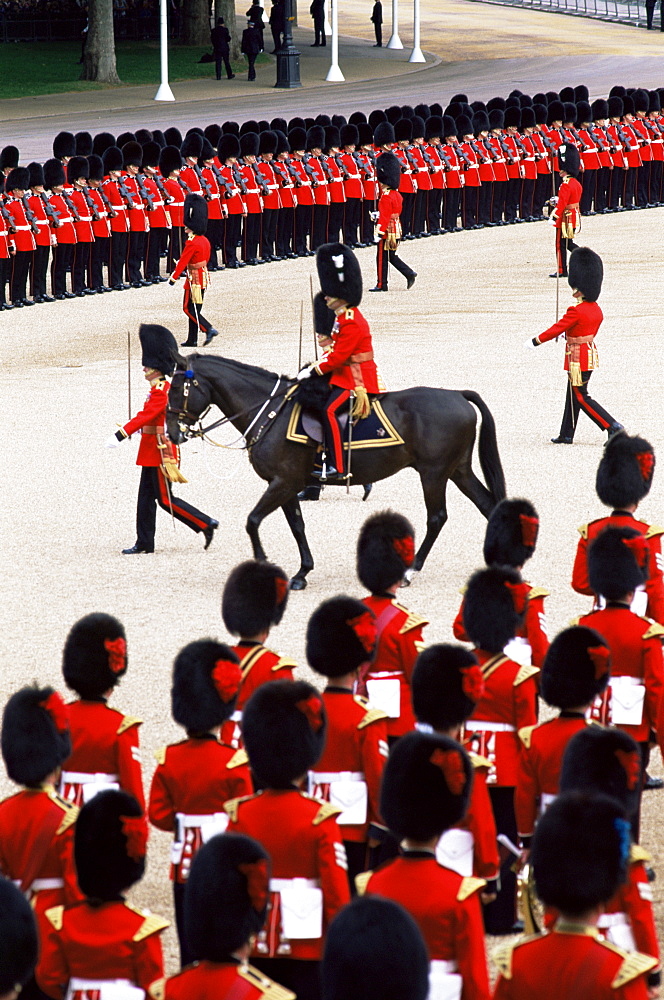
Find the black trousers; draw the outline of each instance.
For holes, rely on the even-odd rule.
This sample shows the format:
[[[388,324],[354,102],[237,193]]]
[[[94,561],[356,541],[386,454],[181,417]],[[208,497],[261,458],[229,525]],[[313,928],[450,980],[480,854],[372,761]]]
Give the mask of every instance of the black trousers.
[[[292,252],[294,223],[294,209],[291,207],[284,207],[279,210],[279,216],[277,224],[276,242],[278,255],[283,256]]]
[[[275,255],[275,244],[279,209],[264,209],[262,216],[260,251],[260,256],[265,259]]]
[[[184,902],[186,883],[173,882],[173,895],[177,934],[179,943],[180,957],[180,965],[183,968],[193,963],[195,956],[190,950],[187,943],[185,932]]]
[[[168,248],[168,267],[169,275],[174,270],[183,248],[185,241],[184,227],[173,226],[170,232],[170,236]]]
[[[533,210],[534,194],[536,182],[536,178],[524,178],[522,183],[519,207],[519,214],[521,218],[530,219],[534,214]]]
[[[376,45],[382,48],[382,23],[378,23],[374,22],[374,28],[376,41]]]
[[[664,165],[662,161],[653,160],[651,166],[649,198],[650,203],[657,204],[662,203],[662,169]]]
[[[329,207],[327,231],[327,242],[339,242],[341,231],[343,227],[344,214],[345,204],[341,202],[332,202]]]
[[[314,44],[317,46],[326,46],[326,40],[324,28],[324,16],[314,18],[314,30],[315,40]]]
[[[493,190],[493,182],[484,182],[479,190],[478,203],[478,222],[485,225],[491,221],[491,209]]]
[[[500,870],[500,878],[501,888],[495,901],[484,906],[484,917],[485,931],[489,934],[503,934],[509,932],[516,919],[516,874],[511,870],[515,859],[511,852],[499,844]],[[516,845],[518,836],[514,807],[514,788],[510,786],[488,786],[497,832],[504,834]]]
[[[242,250],[242,257],[244,261],[248,261],[257,259],[261,228],[261,213],[248,213],[245,218],[243,235]]]
[[[459,211],[462,188],[447,188],[444,193],[443,209],[444,223],[444,228],[450,231],[458,227]]]
[[[143,276],[141,270],[145,254],[146,232],[132,231],[129,236],[127,255],[127,268],[128,280],[133,283],[142,281]]]
[[[320,973],[320,962],[300,960],[291,958],[258,958],[252,955],[251,964],[264,973],[268,977],[294,993],[298,1000],[321,1000],[322,994],[322,987]]]
[[[229,51],[227,48],[225,51],[219,52],[215,52],[215,57],[216,79],[221,80],[221,68],[223,63],[228,79],[231,79],[233,75],[232,68],[229,59]]]
[[[241,232],[242,220],[243,216],[240,214],[230,214],[226,220],[224,236],[224,263],[227,265],[237,263],[237,247]]]
[[[509,222],[514,222],[518,214],[519,208],[521,185],[521,177],[509,178],[506,185],[505,220]]]
[[[414,235],[419,235],[425,232],[426,224],[426,212],[428,191],[423,189],[419,189],[415,194],[413,209],[413,222],[412,231]]]
[[[160,260],[162,251],[167,245],[169,231],[167,227],[156,227],[150,229],[146,236],[145,246],[144,271],[146,278],[151,278],[158,277],[160,273]]]
[[[91,249],[90,272],[90,279],[91,287],[98,289],[105,286],[103,271],[104,263],[109,267],[109,276],[108,283],[111,284],[110,273],[110,261],[109,257],[110,249],[110,237],[96,237]]]
[[[596,212],[601,212],[608,207],[610,176],[612,172],[608,166],[602,166],[596,172],[596,177],[594,201],[594,207]]]
[[[6,286],[8,282],[11,268],[11,258],[0,258],[0,304],[6,304]]]
[[[615,166],[610,172],[609,197],[609,207],[613,209],[618,208],[623,194],[625,175],[626,172],[623,168]]]
[[[580,200],[580,211],[584,215],[591,211],[594,202],[595,196],[598,170],[593,170],[587,169],[581,174],[582,192]]]
[[[587,415],[601,430],[605,430],[617,420],[588,395],[588,384],[593,371],[585,371],[581,373],[582,381],[582,386],[572,386],[568,377],[564,411],[560,429],[560,437],[573,438],[578,420],[580,410],[584,411]]]
[[[30,282],[33,297],[41,297],[47,295],[47,275],[50,252],[50,246],[37,246],[34,252],[30,270]]]
[[[622,201],[624,206],[629,206],[634,204],[635,199],[637,167],[631,167],[624,173],[624,185]]]
[[[218,260],[217,251],[223,247],[223,219],[214,219],[208,219],[208,223],[206,235],[210,243],[210,254],[208,262],[208,267],[210,270],[218,268],[219,264]]]
[[[79,242],[75,245],[74,258],[72,272],[72,291],[77,294],[82,291],[87,287],[92,287],[88,280],[92,243],[90,242]]]
[[[126,260],[129,233],[112,232],[111,239],[111,249],[110,286],[116,286],[124,283],[124,272]]]
[[[142,466],[137,502],[136,523],[137,536],[135,545],[149,552],[154,552],[157,504],[167,513],[186,525],[198,534],[210,525],[212,519],[194,507],[174,496],[171,484],[166,481],[160,467]]]
[[[438,232],[441,228],[441,209],[443,193],[443,189],[439,188],[434,188],[428,192],[427,205],[427,228],[429,232]]]
[[[535,185],[534,204],[534,214],[539,217],[543,215],[543,207],[545,203],[553,194],[553,187],[551,174],[543,173],[545,174],[539,174]]]
[[[187,346],[196,346],[198,338],[199,331],[203,331],[206,335],[212,325],[202,314],[203,303],[198,304],[194,302],[191,294],[191,289],[187,281],[184,293],[183,306],[183,310],[188,318],[188,331]],[[204,300],[205,290],[201,289],[201,295]]]
[[[477,221],[478,204],[480,187],[467,186],[463,190],[461,205],[461,213],[462,225],[464,229],[468,229],[475,225]]]
[[[327,242],[328,210],[328,205],[314,205],[312,217],[310,241],[310,249],[315,250],[321,245]]]
[[[358,233],[361,216],[361,199],[357,198],[347,198],[345,205],[343,228],[344,242],[347,246],[351,246],[355,245],[359,242]]]
[[[257,53],[247,53],[246,55],[248,63],[248,80],[251,81],[255,80],[256,76],[255,67],[255,62]]]
[[[293,249],[297,254],[307,253],[307,238],[311,231],[313,222],[313,205],[296,205],[294,212]]]
[[[72,262],[74,254],[75,244],[60,243],[54,249],[51,268],[52,280],[52,290],[54,295],[63,294],[66,292],[66,278],[67,272]]]
[[[388,265],[392,265],[396,269],[407,279],[414,276],[415,272],[405,262],[400,259],[395,251],[391,251],[387,249],[385,240],[380,240],[377,247],[377,287],[388,289]]]
[[[27,299],[27,294],[26,290],[28,276],[33,257],[34,251],[32,250],[19,251],[17,250],[11,259],[10,295],[13,303]]]
[[[413,213],[415,194],[414,192],[402,192],[402,201],[403,201],[401,217],[402,232],[404,236],[412,234]]]
[[[637,196],[636,200],[639,207],[646,207],[649,201],[650,176],[652,161],[649,161],[642,164],[637,170],[637,175],[636,188]]]

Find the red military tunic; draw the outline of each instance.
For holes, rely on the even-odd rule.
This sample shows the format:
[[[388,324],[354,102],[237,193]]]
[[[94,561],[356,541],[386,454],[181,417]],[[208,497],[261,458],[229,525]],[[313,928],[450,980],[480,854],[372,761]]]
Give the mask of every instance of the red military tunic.
[[[250,797],[229,802],[225,806],[230,818],[228,831],[245,834],[259,841],[271,858],[271,901],[265,928],[259,935],[252,953],[256,957],[287,957],[299,960],[321,960],[323,951],[324,935],[332,920],[339,910],[350,901],[345,850],[335,818],[339,810],[328,804],[312,798],[293,787],[285,790],[266,789]],[[280,894],[290,891],[294,880],[307,880],[306,891],[312,898],[318,888],[322,897],[322,928],[313,926],[317,920],[310,920],[311,937],[288,939],[282,932]],[[310,917],[314,917],[315,907],[308,902],[305,908]]]
[[[184,191],[178,180],[167,178],[163,180],[163,185],[171,199],[168,204],[168,212],[173,227],[181,228],[184,224]]]
[[[513,598],[517,611],[525,605],[525,609],[522,620],[517,629],[517,637],[521,638],[530,646],[531,654],[531,662],[534,666],[541,667],[549,647],[544,602],[549,592],[542,588],[533,587],[528,583],[523,581],[511,589]],[[461,641],[470,641],[465,631],[463,622],[464,602],[463,599],[453,625],[453,635]]]
[[[77,241],[74,220],[69,206],[63,194],[51,194],[49,197],[50,204],[58,217],[60,224],[54,231],[58,244],[75,244]]]
[[[580,373],[595,370],[598,366],[598,357],[594,339],[603,320],[602,310],[597,303],[583,300],[569,307],[562,318],[536,338],[541,344],[554,339],[564,333],[566,342],[564,370],[570,372],[571,384],[581,384],[575,378],[580,377]]]
[[[248,640],[243,640],[231,648],[239,658],[242,677],[237,699],[235,713],[222,725],[221,734],[222,742],[234,747],[241,745],[241,722],[243,709],[253,693],[263,684],[275,680],[294,680],[293,671],[298,666],[293,660],[283,657],[259,643]]]
[[[31,226],[27,218],[24,205],[20,198],[16,198],[8,197],[5,201],[4,206],[12,219],[12,226],[14,231],[10,235],[11,242],[13,242],[17,252],[28,252],[34,250],[36,245]]]
[[[293,178],[297,178],[295,191],[297,206],[313,206],[315,199],[312,184],[312,179],[306,169],[304,160],[292,155],[290,161],[290,168]]]
[[[141,437],[136,464],[141,466],[160,467],[163,462],[163,453],[159,446],[165,427],[165,416],[168,403],[168,391],[171,383],[164,379],[159,379],[151,384],[149,394],[143,409],[124,425],[122,429],[127,437],[140,429]]]
[[[129,231],[128,208],[126,200],[120,191],[119,180],[108,177],[103,181],[103,189],[113,209],[116,214],[110,218],[111,231],[117,233],[126,233]]]
[[[159,228],[171,228],[171,221],[169,211],[166,205],[161,191],[155,179],[149,175],[145,174],[142,179],[143,186],[151,197],[152,207],[150,208],[149,221],[150,229]],[[211,211],[209,217],[214,217]],[[208,205],[210,210],[212,205]]]
[[[273,163],[266,160],[259,160],[256,164],[257,171],[259,172],[268,191],[263,197],[264,210],[277,210],[280,206],[279,187]]]
[[[422,631],[428,621],[399,604],[392,594],[366,596],[362,602],[375,614],[378,637],[376,654],[366,678],[369,702],[383,709],[388,716],[387,731],[389,737],[398,737],[415,728],[415,718],[411,701],[410,683],[415,662],[424,645]]]
[[[400,239],[402,234],[400,220],[403,204],[403,200],[402,195],[398,191],[382,188],[378,204],[378,209],[379,215],[377,225],[380,236],[383,238],[389,233],[394,234],[397,239]]]
[[[537,689],[535,679],[540,670],[530,666],[521,666],[503,654],[492,655],[476,648],[474,652],[482,669],[485,685],[484,693],[472,714],[465,724],[464,742],[473,743],[473,748],[490,761],[492,766],[487,779],[488,784],[507,787],[516,785],[518,778],[518,763],[522,747],[516,731],[536,724]]]
[[[328,183],[329,189],[330,203],[333,204],[345,203],[346,197],[344,190],[343,175],[340,167],[334,155],[328,155],[324,157],[330,177]]]
[[[112,784],[135,797],[143,810],[145,806],[139,744],[139,727],[142,723],[140,719],[125,715],[107,705],[104,698],[97,700],[78,700],[68,705],[72,753],[63,765],[60,789],[62,797],[78,806],[82,805],[91,789],[87,787],[96,783],[105,785]]]
[[[188,238],[172,274],[172,278],[176,281],[187,269],[187,276],[185,280],[184,301],[186,307],[188,296],[191,291],[195,302],[203,301],[196,296],[195,287],[204,290],[208,285],[208,279],[207,263],[209,259],[211,250],[209,240],[205,236],[192,234]]]
[[[493,994],[494,1000],[562,1000],[647,1000],[646,973],[656,966],[656,959],[637,953],[629,954],[602,940],[597,930],[592,926],[560,920],[552,932],[502,947],[493,957],[498,966],[499,976]]]
[[[85,1000],[94,994],[94,982],[125,980],[128,984],[145,989],[164,973],[160,933],[169,926],[170,922],[118,899],[93,906],[85,900],[69,907],[57,906],[47,912],[47,932],[42,936],[41,953],[36,976],[40,988],[56,1000],[69,996],[74,1000]]]
[[[660,702],[664,688],[664,661],[662,650],[663,626],[635,614],[625,605],[610,601],[605,609],[595,611],[579,619],[578,624],[596,630],[606,641],[611,651],[611,680],[602,700],[601,721],[614,725],[630,734],[637,742],[648,743],[650,729],[656,729]],[[640,721],[626,724],[620,706],[632,702],[632,693],[636,694],[636,685],[645,686],[640,711],[634,710],[634,718],[640,714]],[[608,716],[604,707],[608,707]]]
[[[469,752],[474,775],[467,812],[459,824],[451,831],[444,833],[438,842],[436,854],[439,863],[454,870],[463,875],[472,875],[492,882],[499,876],[500,860],[497,847],[497,833],[495,820],[487,786],[487,778],[491,768],[491,762],[470,750]],[[450,861],[450,841],[454,850],[458,844],[458,840],[454,840],[454,833],[458,830],[466,832],[472,837],[472,855],[458,866]]]
[[[51,246],[51,232],[50,223],[44,207],[44,203],[40,194],[31,194],[27,196],[26,201],[34,216],[38,226],[39,232],[33,235],[37,246]]]
[[[154,1000],[295,1000],[295,994],[271,980],[252,966],[229,960],[226,964],[201,960],[167,980],[160,980],[154,983],[149,991],[149,996]]]
[[[609,527],[627,527],[635,530],[645,537],[649,544],[649,553],[647,563],[648,578],[645,584],[647,599],[646,616],[664,625],[664,594],[663,563],[661,549],[661,536],[664,532],[664,528],[653,526],[639,520],[631,513],[626,511],[614,510],[610,515],[596,520],[579,528],[580,537],[577,548],[572,575],[572,588],[579,593],[593,595],[588,576],[588,551],[591,544],[603,530]]]
[[[561,230],[563,236],[571,238],[579,226],[579,204],[582,193],[582,186],[576,178],[568,175],[561,182],[558,194],[558,200],[553,215],[555,222],[555,228]]]
[[[393,900],[405,908],[417,923],[424,939],[434,971],[436,962],[450,963],[447,972],[460,974],[463,982],[461,1000],[487,1000],[490,996],[484,940],[484,930],[479,894],[485,885],[484,880],[471,877],[466,878],[438,864],[432,852],[422,850],[404,851],[402,855],[373,872],[364,873],[356,879],[359,893],[377,895]]]
[[[204,842],[215,833],[224,832],[228,819],[223,807],[228,800],[251,794],[253,786],[245,752],[224,745],[212,734],[203,734],[160,749],[156,754],[158,765],[153,775],[149,799],[148,816],[151,823],[159,829],[177,833],[171,855],[171,880],[184,883],[188,878],[193,858]]]
[[[74,221],[74,225],[78,242],[92,243],[94,239],[92,224],[92,211],[86,199],[83,191],[79,188],[73,188],[69,198],[76,211],[77,215]]]
[[[102,197],[100,189],[91,187],[88,191],[88,196],[95,206],[96,212],[99,218],[93,218],[92,225],[93,234],[95,239],[109,237],[111,234],[110,218],[108,209]]]
[[[327,720],[326,744],[323,754],[309,774],[309,793],[325,801],[331,801],[341,809],[357,801],[361,784],[366,790],[363,821],[350,822],[352,814],[341,812],[337,819],[344,841],[363,842],[368,840],[370,824],[384,826],[380,817],[380,785],[388,751],[385,713],[371,707],[365,699],[353,695],[352,691],[331,684],[322,692]]]
[[[131,204],[128,209],[128,219],[131,232],[148,232],[150,228],[150,224],[147,216],[147,208],[144,202],[141,194],[136,176],[128,174],[123,174],[121,181],[131,197]]]
[[[373,346],[368,323],[358,308],[345,308],[337,314],[332,333],[332,348],[312,369],[320,375],[331,374],[330,385],[352,390],[359,384],[364,386],[369,394],[381,392],[378,382],[377,371],[373,356]]]
[[[518,759],[515,795],[515,811],[519,836],[523,838],[532,836],[538,816],[558,793],[563,756],[567,745],[574,735],[591,724],[582,713],[562,711],[559,716],[538,725],[521,729],[518,734],[522,744],[522,750]]]

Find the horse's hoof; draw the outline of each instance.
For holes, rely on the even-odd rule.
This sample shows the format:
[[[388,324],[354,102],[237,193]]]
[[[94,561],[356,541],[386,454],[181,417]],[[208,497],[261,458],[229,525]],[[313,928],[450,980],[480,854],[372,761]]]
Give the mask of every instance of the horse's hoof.
[[[306,588],[307,582],[306,578],[295,576],[290,580],[289,587],[290,590],[300,591]]]
[[[373,488],[373,483],[365,484],[364,489],[362,500],[365,501],[367,500]]]
[[[401,587],[406,587],[410,586],[416,575],[418,571],[412,568],[410,568],[405,571],[404,576],[401,582]]]

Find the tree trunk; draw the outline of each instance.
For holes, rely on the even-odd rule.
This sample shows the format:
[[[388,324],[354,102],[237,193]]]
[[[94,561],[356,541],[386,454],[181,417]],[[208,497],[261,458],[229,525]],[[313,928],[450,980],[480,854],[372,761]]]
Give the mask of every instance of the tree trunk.
[[[231,35],[230,58],[232,62],[240,59],[240,37],[237,26],[234,0],[215,0],[215,18],[223,16],[225,24]],[[247,10],[251,5],[251,0],[247,0]]]
[[[210,38],[210,7],[209,0],[185,0],[182,6],[183,28],[182,43],[185,45],[211,47]]]
[[[83,67],[80,79],[115,84],[121,83],[116,68],[116,62],[113,17],[113,0],[88,0],[88,29],[83,58]]]

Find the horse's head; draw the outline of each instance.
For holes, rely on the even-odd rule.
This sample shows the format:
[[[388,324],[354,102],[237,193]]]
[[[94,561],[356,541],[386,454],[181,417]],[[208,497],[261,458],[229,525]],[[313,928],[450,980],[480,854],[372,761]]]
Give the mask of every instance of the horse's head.
[[[173,375],[169,392],[166,425],[169,439],[177,444],[194,435],[194,426],[211,404],[210,388],[207,381],[193,370],[193,358],[189,358],[186,368],[178,367]]]

